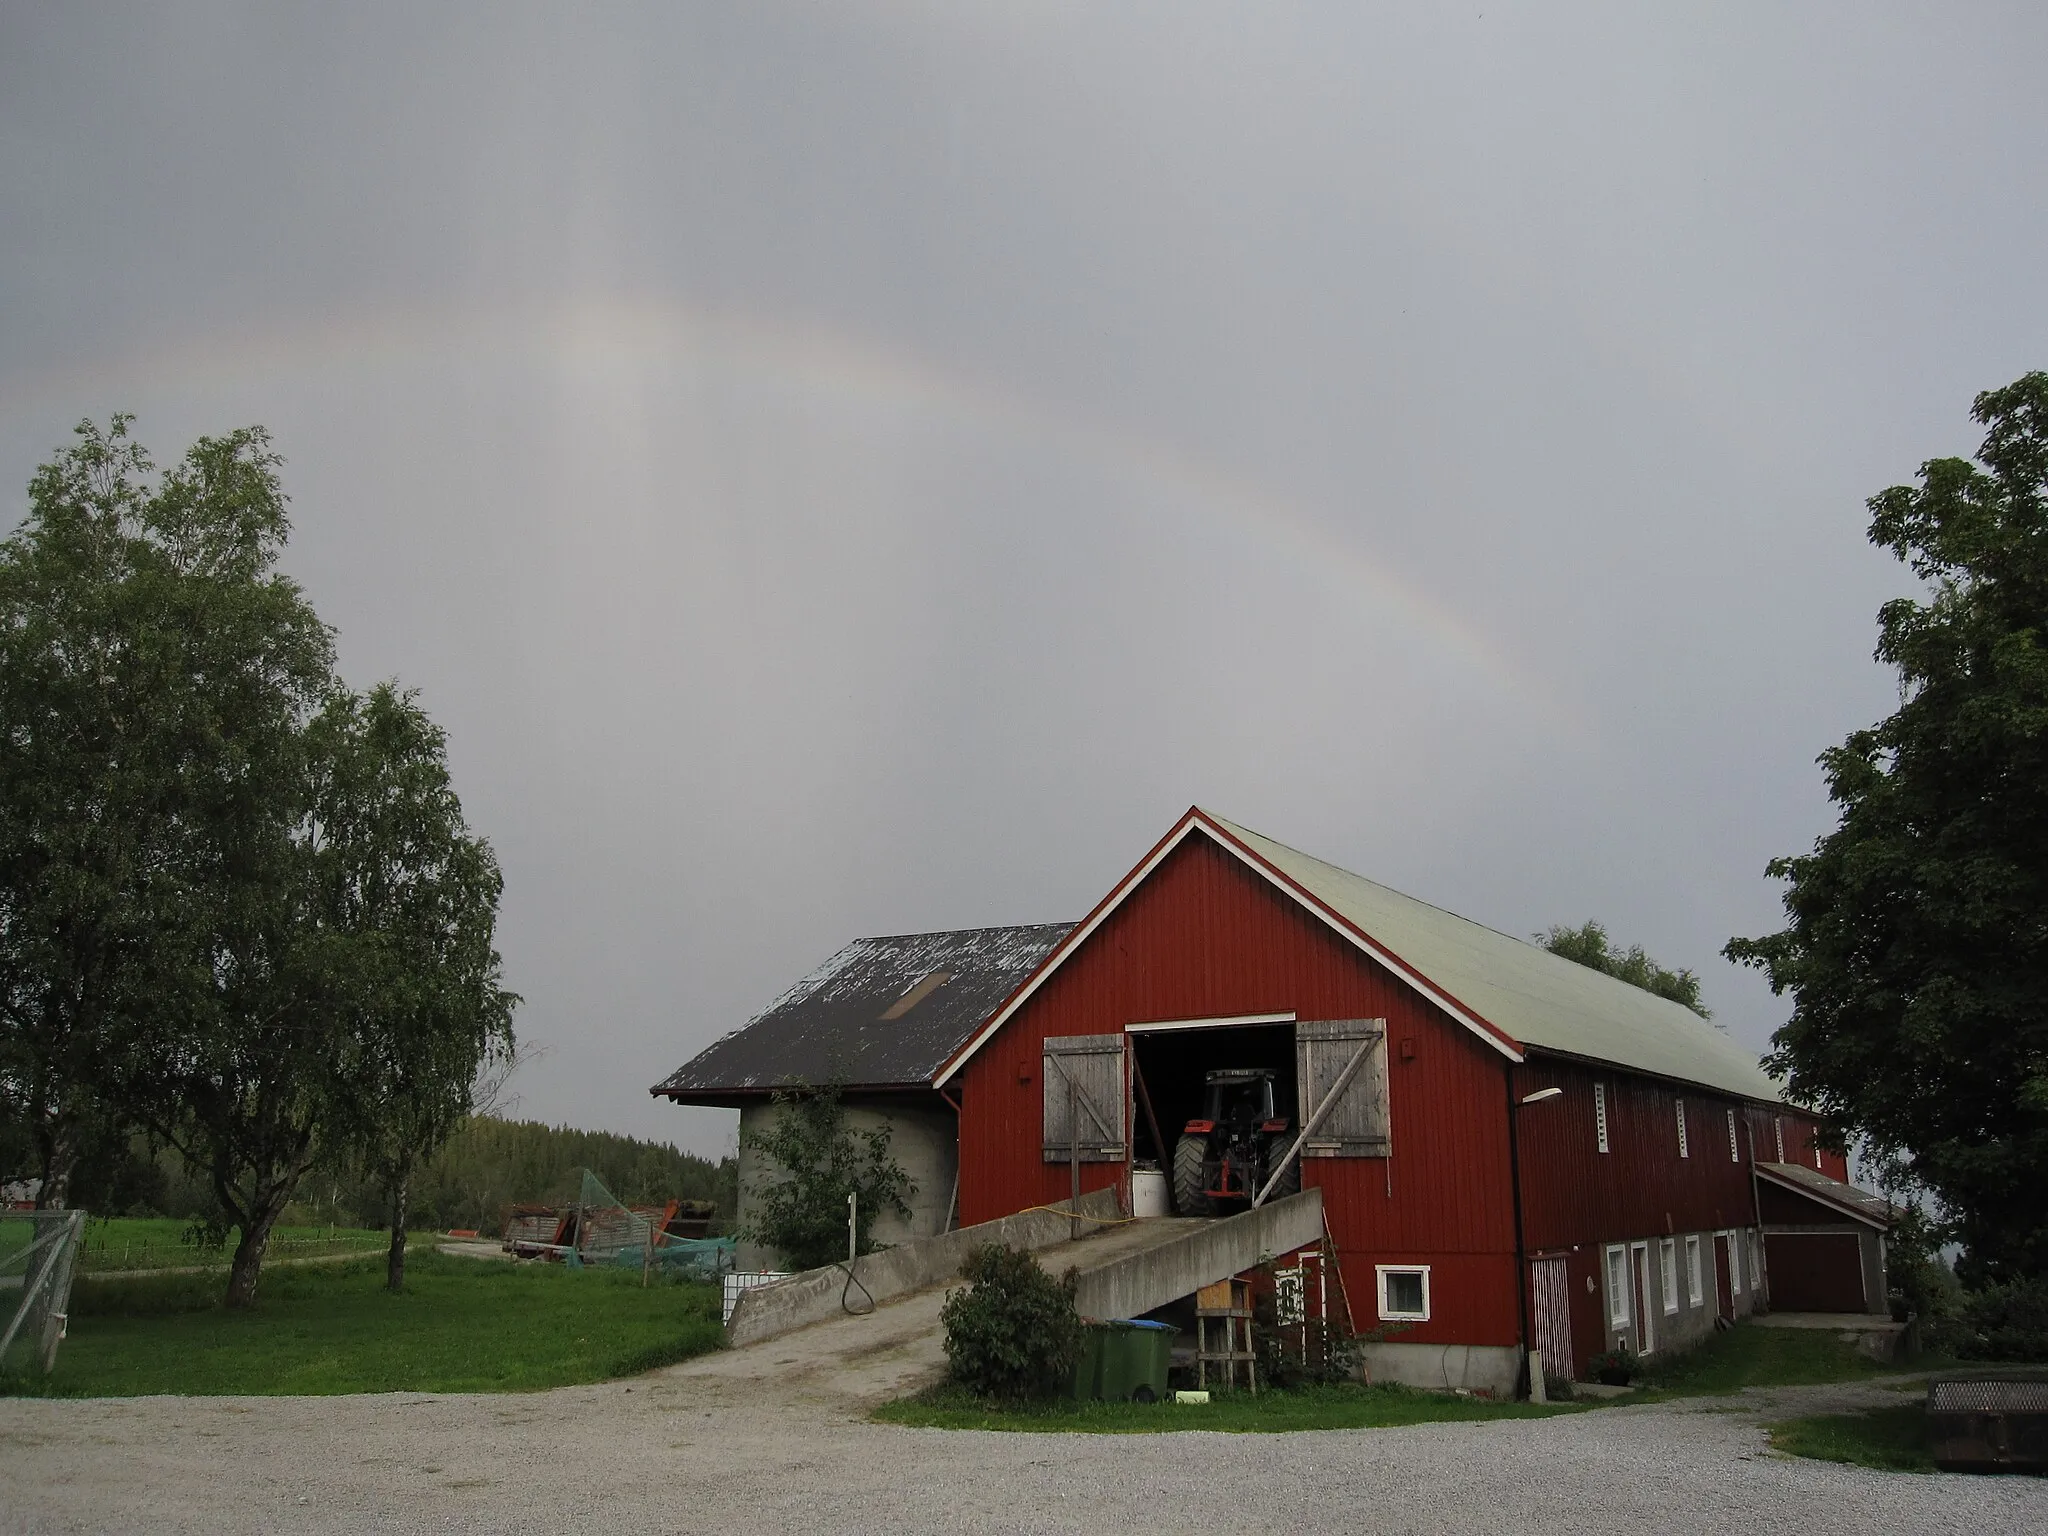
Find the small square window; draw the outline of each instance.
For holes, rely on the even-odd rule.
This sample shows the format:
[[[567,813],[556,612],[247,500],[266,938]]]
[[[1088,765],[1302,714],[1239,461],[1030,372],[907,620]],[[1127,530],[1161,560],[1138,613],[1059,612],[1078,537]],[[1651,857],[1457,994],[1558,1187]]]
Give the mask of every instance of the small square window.
[[[1430,1315],[1429,1272],[1427,1266],[1394,1266],[1376,1265],[1379,1285],[1379,1315],[1382,1320],[1427,1321]]]

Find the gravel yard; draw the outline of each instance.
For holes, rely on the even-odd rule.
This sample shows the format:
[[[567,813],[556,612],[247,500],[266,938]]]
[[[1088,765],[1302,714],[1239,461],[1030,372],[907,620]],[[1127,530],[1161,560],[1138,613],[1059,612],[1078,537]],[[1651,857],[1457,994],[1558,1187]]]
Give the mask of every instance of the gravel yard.
[[[1246,1530],[1415,1532],[1691,1529],[1828,1532],[2036,1532],[2048,1529],[2048,1483],[2032,1479],[1897,1475],[1771,1456],[1760,1424],[1771,1417],[1901,1400],[1873,1386],[1781,1389],[1535,1421],[1275,1435],[1004,1436],[878,1426],[860,1419],[861,1403],[787,1355],[762,1362],[786,1373],[750,1376],[729,1353],[624,1383],[522,1395],[0,1401],[0,1524],[10,1531],[369,1532],[785,1532],[1057,1532]],[[852,1383],[866,1396],[924,1363],[883,1347]]]

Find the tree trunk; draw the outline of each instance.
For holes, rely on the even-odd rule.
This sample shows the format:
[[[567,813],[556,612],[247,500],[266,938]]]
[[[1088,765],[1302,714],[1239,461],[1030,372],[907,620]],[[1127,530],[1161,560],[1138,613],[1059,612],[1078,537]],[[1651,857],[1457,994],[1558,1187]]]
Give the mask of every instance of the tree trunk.
[[[59,1126],[51,1130],[45,1143],[41,1183],[34,1202],[38,1209],[59,1210],[66,1208],[70,1182],[78,1157],[78,1141],[69,1127]]]
[[[291,1188],[288,1183],[260,1191],[257,1199],[253,1201],[232,1261],[225,1305],[235,1310],[253,1307],[262,1264],[272,1230],[290,1196]]]
[[[409,1191],[409,1179],[401,1177],[390,1188],[391,1232],[387,1258],[387,1289],[394,1293],[402,1291],[404,1279],[407,1235],[407,1199]]]

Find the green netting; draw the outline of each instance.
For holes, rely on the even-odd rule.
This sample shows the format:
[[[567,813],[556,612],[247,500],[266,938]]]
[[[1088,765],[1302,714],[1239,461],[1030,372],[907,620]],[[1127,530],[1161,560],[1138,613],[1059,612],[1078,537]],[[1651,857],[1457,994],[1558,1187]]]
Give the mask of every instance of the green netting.
[[[671,1237],[659,1240],[651,1256],[653,1266],[663,1272],[709,1280],[736,1268],[736,1240],[731,1238],[688,1239]],[[648,1261],[648,1254],[622,1249],[610,1262],[622,1268],[638,1268]]]
[[[661,1271],[709,1279],[735,1268],[736,1242],[730,1238],[691,1238],[658,1228],[664,1213],[663,1209],[631,1208],[622,1203],[586,1168],[580,1184],[573,1252],[566,1257],[573,1264],[602,1264],[631,1269],[653,1267]]]

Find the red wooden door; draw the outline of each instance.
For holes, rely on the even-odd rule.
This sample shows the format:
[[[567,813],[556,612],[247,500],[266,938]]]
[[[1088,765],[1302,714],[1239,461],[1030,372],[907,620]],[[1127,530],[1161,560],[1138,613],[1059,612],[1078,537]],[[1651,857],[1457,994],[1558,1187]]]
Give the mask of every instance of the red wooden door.
[[[1735,1315],[1731,1275],[1731,1265],[1736,1261],[1731,1253],[1729,1236],[1717,1235],[1714,1240],[1716,1282],[1719,1314],[1724,1319],[1733,1321]]]

